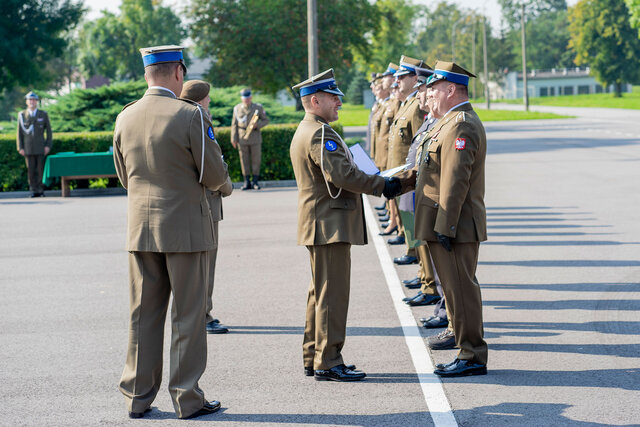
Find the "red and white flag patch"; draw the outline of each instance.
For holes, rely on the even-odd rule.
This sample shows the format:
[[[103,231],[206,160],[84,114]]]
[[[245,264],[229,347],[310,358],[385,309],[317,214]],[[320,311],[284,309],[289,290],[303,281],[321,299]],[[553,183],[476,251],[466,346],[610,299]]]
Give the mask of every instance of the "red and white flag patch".
[[[464,150],[466,146],[466,139],[462,138],[457,138],[455,141],[455,146],[456,150]]]

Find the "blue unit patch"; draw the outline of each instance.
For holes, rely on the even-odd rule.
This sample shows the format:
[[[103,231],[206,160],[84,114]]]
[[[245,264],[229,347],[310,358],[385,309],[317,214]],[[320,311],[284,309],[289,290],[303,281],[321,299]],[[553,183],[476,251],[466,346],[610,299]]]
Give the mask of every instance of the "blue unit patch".
[[[325,142],[325,149],[330,152],[333,152],[337,150],[337,144],[336,142],[332,140],[329,140]]]
[[[207,134],[211,140],[215,141],[215,137],[214,132],[211,126],[210,125],[207,131]]]

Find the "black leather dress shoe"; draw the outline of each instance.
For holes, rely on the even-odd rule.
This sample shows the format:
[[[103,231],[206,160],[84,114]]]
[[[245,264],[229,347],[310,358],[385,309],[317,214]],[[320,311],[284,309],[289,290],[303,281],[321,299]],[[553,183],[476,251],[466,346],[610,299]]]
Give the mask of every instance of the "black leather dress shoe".
[[[379,206],[377,206],[376,205],[375,210],[386,210],[386,202],[383,202],[383,204]]]
[[[358,381],[363,379],[367,376],[364,372],[360,371],[356,371],[349,369],[343,364],[331,368],[327,370],[315,370],[314,375],[316,381],[336,381],[340,382],[353,381]]]
[[[129,418],[136,419],[142,418],[144,415],[145,414],[151,411],[151,408],[148,408],[143,411],[145,412],[129,412],[128,414]]]
[[[378,218],[380,222],[390,221],[389,220],[389,215],[384,215],[386,216],[382,216]]]
[[[205,402],[203,407],[194,413],[184,418],[187,419],[191,419],[199,417],[204,415],[208,415],[216,412],[221,408],[221,404],[218,400],[214,400],[209,402]]]
[[[457,362],[458,359],[457,358],[452,361],[448,363],[444,364],[439,363],[437,364],[436,365],[436,369],[444,369],[444,368],[449,366]]]
[[[434,304],[440,300],[439,296],[430,295],[421,293],[414,298],[406,302],[409,306],[424,306]]]
[[[304,367],[304,372],[305,376],[314,376],[314,371],[313,367]],[[344,365],[346,369],[349,369],[353,371],[356,369],[356,365]]]
[[[421,283],[420,278],[416,276],[415,278],[402,280],[402,282],[405,286],[408,285],[413,285],[417,284],[420,285]]]
[[[389,225],[389,223],[387,222],[385,223],[381,223],[380,226],[382,229],[386,229]]]
[[[387,215],[388,212],[385,210],[381,210],[377,212],[378,217],[379,216],[383,216]]]
[[[206,324],[206,330],[208,334],[222,334],[227,333],[229,332],[228,328],[218,322],[212,321]]]
[[[422,323],[423,327],[429,329],[445,327],[449,324],[448,323],[447,319],[444,319],[437,316],[432,316],[428,318],[421,318],[420,320]]]
[[[395,237],[388,240],[387,243],[390,245],[400,245],[405,244],[405,239],[404,235],[399,235]]]
[[[455,348],[455,336],[453,331],[447,329],[437,335],[431,336],[426,340],[430,349],[436,350],[440,350],[451,349]]]
[[[418,261],[416,257],[411,256],[407,255],[402,255],[404,256],[394,258],[394,263],[400,265],[418,264],[417,263]]]
[[[423,292],[418,292],[418,294],[416,294],[416,295],[403,298],[403,300],[405,303],[421,295],[422,293]]]
[[[467,360],[463,360],[455,359],[453,363],[446,365],[441,368],[435,370],[434,374],[444,377],[455,377],[475,375],[487,375],[487,369],[486,364],[480,364]]]
[[[393,234],[393,233],[398,231],[398,227],[396,226],[389,230],[388,232],[384,231],[379,232],[378,234],[382,236],[385,236]]]

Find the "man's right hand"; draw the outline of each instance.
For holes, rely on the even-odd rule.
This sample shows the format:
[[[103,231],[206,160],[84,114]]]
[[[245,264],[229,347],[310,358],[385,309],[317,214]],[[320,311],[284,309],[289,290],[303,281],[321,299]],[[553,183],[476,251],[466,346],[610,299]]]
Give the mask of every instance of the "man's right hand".
[[[234,149],[237,149],[238,148],[238,144],[237,142],[232,140],[231,143]]]
[[[385,178],[385,184],[383,194],[387,199],[392,199],[397,196],[401,194],[401,184],[399,179],[395,177]]]
[[[22,149],[18,150],[18,151],[21,156],[25,156],[25,154],[24,149]]]

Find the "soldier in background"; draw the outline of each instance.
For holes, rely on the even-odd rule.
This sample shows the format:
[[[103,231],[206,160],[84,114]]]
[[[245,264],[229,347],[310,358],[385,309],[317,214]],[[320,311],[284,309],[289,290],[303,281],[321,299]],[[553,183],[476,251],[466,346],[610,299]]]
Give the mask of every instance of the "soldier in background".
[[[250,88],[245,88],[240,93],[242,102],[234,106],[233,113],[231,135],[231,142],[234,148],[239,149],[239,154],[242,172],[245,180],[242,190],[260,189],[258,182],[260,173],[262,136],[260,130],[267,125],[269,121],[262,105],[257,103],[252,103],[252,94]]]
[[[206,329],[208,334],[222,334],[228,332],[228,328],[220,323],[219,319],[212,317],[212,311],[213,305],[212,294],[214,286],[216,262],[217,259],[218,247],[209,252],[209,276],[207,292],[206,323]],[[207,189],[207,199],[213,222],[213,229],[216,242],[219,242],[219,223],[223,218],[222,201],[222,197],[227,197],[232,193],[233,187],[230,178],[217,190],[213,190]],[[210,116],[209,110],[210,96],[210,85],[202,80],[190,80],[184,84],[180,97],[197,103],[202,106],[207,115]]]
[[[181,46],[161,46],[141,49],[148,89],[140,100],[127,105],[117,117],[114,132],[114,161],[119,179],[128,192],[127,250],[129,254],[129,270],[130,318],[127,356],[119,387],[125,398],[130,418],[140,418],[150,410],[162,380],[164,325],[169,301],[172,296],[171,318],[172,326],[169,389],[176,414],[180,418],[191,418],[216,412],[220,407],[220,401],[207,401],[198,383],[206,367],[207,349],[205,318],[209,262],[208,252],[217,246],[205,189],[217,190],[228,181],[228,173],[209,118],[198,104],[175,98],[182,92],[185,70]]]
[[[28,172],[29,188],[31,193],[31,197],[44,197],[44,191],[43,176],[45,156],[49,155],[52,145],[52,131],[48,115],[46,112],[37,108],[39,97],[32,91],[25,96],[27,109],[18,113],[17,142],[17,150],[25,159]]]

